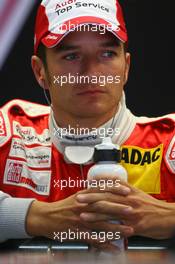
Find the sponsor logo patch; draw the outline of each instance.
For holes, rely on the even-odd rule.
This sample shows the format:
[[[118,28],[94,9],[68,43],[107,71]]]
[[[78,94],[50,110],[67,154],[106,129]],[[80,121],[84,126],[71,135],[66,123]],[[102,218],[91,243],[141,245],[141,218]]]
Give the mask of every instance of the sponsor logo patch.
[[[23,166],[24,165],[20,164],[14,162],[10,162],[9,165],[9,167],[7,171],[7,180],[8,182],[17,183],[21,182],[21,177]]]
[[[160,157],[161,152],[161,148],[160,147],[151,149],[142,149],[137,147],[129,148],[124,148],[123,146],[122,151],[122,160],[126,163],[134,165],[138,165],[143,166],[147,164],[150,164],[156,162]]]
[[[175,136],[174,136],[171,141],[167,150],[165,157],[166,163],[168,166],[168,167],[172,173],[175,173]]]
[[[9,155],[10,157],[14,157],[21,158],[26,160],[28,166],[34,168],[50,168],[51,164],[51,147],[40,146],[38,147],[30,147],[30,148],[24,145],[21,139],[17,138],[13,138]]]
[[[50,137],[49,130],[47,129],[44,130],[42,134],[37,134],[34,128],[32,127],[27,127],[21,126],[18,122],[14,121],[13,122],[13,134],[20,137],[22,139],[23,143],[27,145],[36,144],[46,145],[46,146],[50,145]]]
[[[22,161],[20,161],[8,159],[6,163],[6,164],[3,183],[5,184],[23,187],[33,191],[34,192],[41,195],[49,195],[50,191],[50,187],[51,171],[43,171],[45,170],[40,171],[32,170],[28,168],[26,163]]]
[[[170,151],[169,158],[171,160],[175,160],[175,141]]]
[[[65,13],[65,12],[67,13],[71,11],[73,12],[75,9],[90,8],[96,10],[98,10],[100,12],[105,12],[109,13],[110,12],[109,8],[103,5],[97,1],[96,2],[92,1],[91,3],[89,2],[78,2],[74,1],[73,4],[75,5],[70,5],[67,3],[63,3],[61,6],[61,4],[57,5],[55,9],[57,14],[59,15],[57,16],[59,16]],[[64,7],[63,5],[64,4]]]
[[[7,136],[7,134],[5,122],[1,111],[0,112],[0,137],[3,136]]]
[[[159,194],[160,192],[160,170],[163,153],[163,144],[161,144],[154,148],[142,148],[135,146],[130,146],[126,145],[122,146],[122,156],[121,163],[126,169],[128,173],[128,180],[130,184],[142,190],[147,193],[154,194]]]

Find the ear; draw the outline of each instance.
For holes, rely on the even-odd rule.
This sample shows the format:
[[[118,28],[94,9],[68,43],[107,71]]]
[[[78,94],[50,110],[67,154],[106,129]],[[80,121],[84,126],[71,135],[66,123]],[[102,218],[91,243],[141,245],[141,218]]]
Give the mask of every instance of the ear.
[[[128,79],[129,71],[130,67],[130,63],[131,57],[130,53],[127,52],[125,55],[125,59],[126,63],[125,65],[124,80],[124,85],[127,83]]]
[[[46,83],[47,78],[46,80],[46,74],[45,69],[43,63],[39,57],[34,55],[33,55],[31,59],[31,66],[34,73],[36,79],[40,86],[44,89],[48,89],[46,85],[47,81]]]

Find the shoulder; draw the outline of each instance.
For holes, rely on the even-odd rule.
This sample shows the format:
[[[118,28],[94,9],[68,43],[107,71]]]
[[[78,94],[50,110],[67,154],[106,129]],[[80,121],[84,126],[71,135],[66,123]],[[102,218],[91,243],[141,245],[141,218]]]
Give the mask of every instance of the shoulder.
[[[144,126],[148,125],[153,126],[157,126],[155,125],[161,126],[165,126],[165,127],[169,126],[170,127],[174,127],[175,125],[175,113],[171,113],[171,114],[164,115],[159,117],[147,117],[143,116],[139,117],[136,117],[136,123]]]
[[[17,99],[10,101],[0,108],[0,146],[3,146],[11,137],[13,129],[13,123],[16,122],[20,123],[23,126],[30,126],[32,127],[35,122],[36,119],[45,120],[43,119],[48,119],[48,118],[50,111],[50,107],[48,106],[43,105],[22,100],[18,99]],[[43,127],[45,122],[47,121],[43,121]]]
[[[9,114],[9,111],[17,113],[19,108],[19,112],[23,111],[23,113],[27,116],[32,117],[36,117],[40,116],[47,115],[50,113],[50,107],[45,105],[40,104],[27,101],[18,99],[13,99],[15,100],[10,101],[4,105],[4,106],[0,108],[1,113],[5,114]]]
[[[159,117],[155,118],[139,117],[137,119],[137,125],[142,127],[144,126],[146,131],[145,135],[151,135],[150,139],[152,139],[153,138],[151,134],[152,133],[154,133],[156,138],[164,143],[164,159],[167,166],[171,173],[175,174],[175,113],[171,113],[173,114],[169,114]],[[152,132],[149,134],[148,131]]]

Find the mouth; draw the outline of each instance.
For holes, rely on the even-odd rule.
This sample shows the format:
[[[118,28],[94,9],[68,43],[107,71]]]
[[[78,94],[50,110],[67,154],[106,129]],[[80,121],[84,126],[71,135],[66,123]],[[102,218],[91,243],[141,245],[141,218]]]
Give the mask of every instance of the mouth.
[[[84,91],[76,94],[79,95],[91,95],[104,94],[105,92],[101,90],[88,90]]]

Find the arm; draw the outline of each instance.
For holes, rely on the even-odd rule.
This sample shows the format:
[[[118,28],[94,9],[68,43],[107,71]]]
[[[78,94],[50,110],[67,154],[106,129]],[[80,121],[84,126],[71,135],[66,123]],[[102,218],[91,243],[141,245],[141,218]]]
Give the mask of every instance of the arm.
[[[13,198],[7,194],[0,191],[0,242],[4,242],[5,240],[12,239],[20,239],[27,238],[31,237],[26,233],[25,227],[26,223],[26,217],[29,209],[34,199]]]
[[[30,238],[33,237],[42,236],[54,239],[54,233],[67,232],[69,228],[72,232],[73,231],[77,232],[77,230],[91,233],[92,230],[108,230],[108,226],[100,225],[99,222],[86,225],[84,221],[79,217],[81,213],[88,204],[76,202],[76,194],[69,197],[63,200],[56,202],[49,203],[43,202],[38,201],[33,199],[13,198],[7,194],[0,191],[0,242],[4,242],[5,240],[12,239]],[[86,242],[93,246],[103,249],[111,249],[115,247],[108,240],[106,243],[102,243],[98,240],[86,239],[82,242]],[[121,232],[124,236],[128,235],[128,226],[116,226],[117,230]],[[86,190],[78,193],[85,193],[90,191]]]
[[[54,239],[54,233],[61,235],[61,233],[68,233],[68,230],[74,231],[75,233],[79,232],[90,233],[95,230],[108,232],[109,231],[113,232],[120,231],[121,235],[127,236],[131,234],[133,230],[127,226],[121,225],[116,225],[110,229],[108,225],[99,222],[86,224],[80,217],[81,212],[83,212],[88,205],[85,203],[81,203],[77,202],[76,198],[77,194],[83,193],[92,192],[92,190],[83,190],[63,200],[55,202],[49,203],[34,201],[28,212],[26,228],[27,228],[27,233],[32,236],[42,236]],[[92,246],[100,248],[111,249],[116,246],[111,244],[110,240],[105,243],[101,243],[99,239],[91,239],[87,238],[80,240],[74,237],[74,242],[79,240],[80,241],[86,242]],[[55,239],[60,241],[58,235]],[[65,240],[60,242],[67,241]]]

